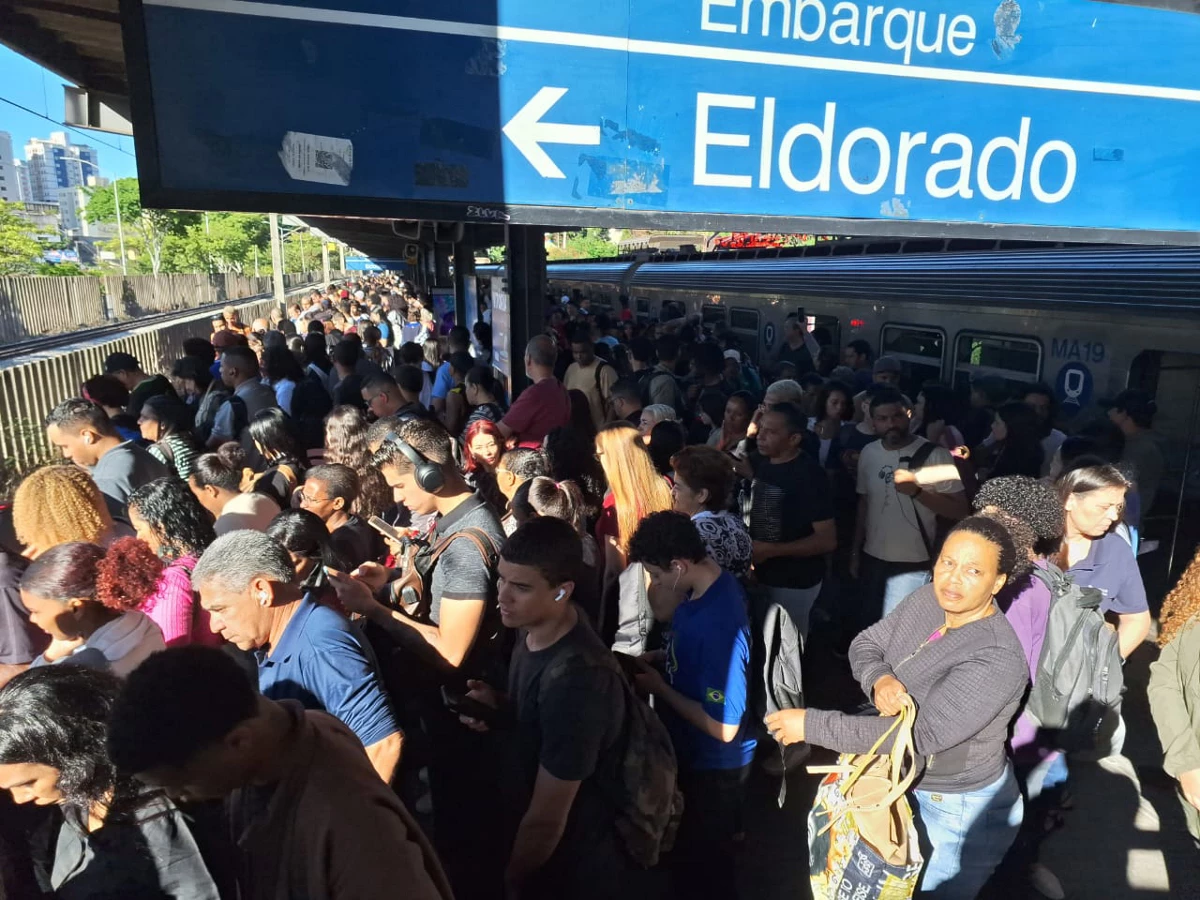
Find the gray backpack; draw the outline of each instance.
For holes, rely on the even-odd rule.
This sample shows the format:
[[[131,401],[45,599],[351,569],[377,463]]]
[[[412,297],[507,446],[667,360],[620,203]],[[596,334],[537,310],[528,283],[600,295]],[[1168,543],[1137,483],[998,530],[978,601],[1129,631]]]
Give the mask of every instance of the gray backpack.
[[[803,640],[786,608],[772,601],[768,592],[760,590],[748,591],[752,636],[749,691],[749,704],[755,721],[761,723],[765,715],[786,709],[804,708],[802,669]],[[805,745],[786,746],[779,742],[778,748],[784,773],[789,769],[789,756],[799,758]],[[781,779],[777,800],[781,808],[786,800],[787,781],[786,775]]]
[[[1044,569],[1035,566],[1031,574],[1048,586],[1052,596],[1046,631],[1026,711],[1041,728],[1054,733],[1056,748],[1069,751],[1097,749],[1098,735],[1111,733],[1111,725],[1118,714],[1123,684],[1122,662],[1116,631],[1105,621],[1100,609],[1103,596],[1098,589],[1079,586],[1052,563]]]

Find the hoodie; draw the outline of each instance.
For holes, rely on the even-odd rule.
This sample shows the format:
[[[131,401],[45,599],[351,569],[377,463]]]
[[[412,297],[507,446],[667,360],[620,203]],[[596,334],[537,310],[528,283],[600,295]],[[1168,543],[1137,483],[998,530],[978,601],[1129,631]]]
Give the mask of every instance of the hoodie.
[[[98,629],[79,647],[70,654],[55,662],[108,670],[120,677],[125,677],[151,654],[165,649],[166,645],[159,627],[145,614],[135,611],[128,611]],[[31,665],[35,666],[50,664],[40,655]]]

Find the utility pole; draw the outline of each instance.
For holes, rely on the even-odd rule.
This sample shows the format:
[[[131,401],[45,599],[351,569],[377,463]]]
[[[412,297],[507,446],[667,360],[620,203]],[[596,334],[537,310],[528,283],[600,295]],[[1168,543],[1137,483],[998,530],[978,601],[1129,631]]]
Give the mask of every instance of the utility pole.
[[[339,241],[338,245],[340,256],[340,271],[344,273],[346,269],[345,250],[345,244]]]
[[[330,279],[330,259],[329,244],[327,239],[322,239],[322,271],[323,285],[328,286]]]
[[[127,266],[127,257],[123,231],[117,184],[118,180],[114,178],[113,183],[114,203],[121,255],[121,266],[123,275],[128,275]]]
[[[257,245],[254,245],[253,249],[254,251],[254,272],[256,278],[260,275],[259,266],[259,254]]]
[[[271,242],[273,294],[276,301],[281,304],[285,303],[286,295],[284,284],[283,259],[283,252],[282,243],[279,231],[279,216],[275,213],[269,213],[269,222],[270,238]]]
[[[298,234],[300,246],[302,264],[301,269],[302,273],[307,272],[307,263],[305,245],[305,234],[302,232]]]

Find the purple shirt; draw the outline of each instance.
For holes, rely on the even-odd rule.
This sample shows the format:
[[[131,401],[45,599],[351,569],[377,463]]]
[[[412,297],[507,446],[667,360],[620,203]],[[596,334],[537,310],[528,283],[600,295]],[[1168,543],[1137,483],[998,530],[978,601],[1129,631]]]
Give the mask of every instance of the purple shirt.
[[[1066,571],[1078,585],[1099,589],[1104,596],[1100,611],[1105,613],[1134,614],[1148,611],[1148,604],[1142,577],[1130,544],[1117,533],[1112,532],[1093,542],[1086,557]]]
[[[1050,590],[1041,580],[1031,574],[1021,579],[1010,588],[1006,586],[997,597],[997,601],[1016,634],[1024,652],[1029,669],[1031,681],[1035,679],[1047,626],[1052,597]],[[1034,744],[1039,727],[1022,711],[1015,722],[1010,744],[1015,754],[1021,748]],[[1037,561],[1035,565],[1045,569],[1045,562]]]

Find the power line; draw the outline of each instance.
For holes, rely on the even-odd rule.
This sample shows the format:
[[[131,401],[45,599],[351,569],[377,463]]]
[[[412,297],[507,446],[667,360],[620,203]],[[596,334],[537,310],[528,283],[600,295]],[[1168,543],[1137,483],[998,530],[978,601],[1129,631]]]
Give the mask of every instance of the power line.
[[[0,96],[0,101],[8,104],[27,113],[84,136],[89,140],[115,150],[136,159],[136,155],[116,145],[95,137],[94,133],[85,131],[55,120],[48,116],[2,96]]]

